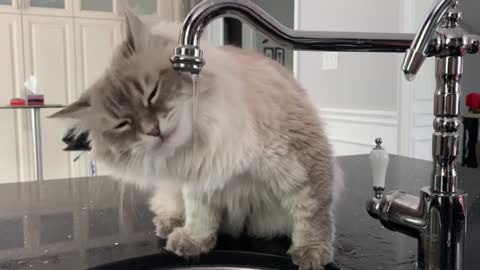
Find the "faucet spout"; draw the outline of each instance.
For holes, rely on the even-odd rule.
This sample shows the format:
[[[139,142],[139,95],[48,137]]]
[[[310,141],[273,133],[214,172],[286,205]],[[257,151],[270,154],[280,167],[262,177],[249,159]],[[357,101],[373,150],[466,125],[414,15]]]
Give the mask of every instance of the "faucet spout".
[[[410,47],[407,51],[403,60],[402,69],[407,80],[413,80],[415,76],[418,72],[427,56],[429,45],[436,30],[448,9],[457,4],[457,0],[440,0],[437,4],[433,6],[427,17],[417,33]]]
[[[238,17],[246,21],[282,46],[288,48],[299,50],[362,52],[384,52],[403,53],[409,48],[414,36],[413,34],[395,33],[363,33],[341,32],[307,31],[293,30],[283,25],[262,9],[248,0],[205,0],[192,9],[184,21],[179,40],[179,46],[175,50],[171,62],[175,70],[199,73],[204,63],[200,42],[202,34],[206,26],[216,18],[227,16],[233,16]]]

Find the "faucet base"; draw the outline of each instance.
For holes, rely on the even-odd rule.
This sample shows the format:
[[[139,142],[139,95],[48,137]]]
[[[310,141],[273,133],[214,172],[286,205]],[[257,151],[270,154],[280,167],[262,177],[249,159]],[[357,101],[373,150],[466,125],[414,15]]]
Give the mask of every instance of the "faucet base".
[[[467,223],[467,194],[461,191],[453,193],[445,193],[433,192],[428,188],[421,189],[421,200],[424,204],[423,214],[425,222],[425,226],[419,231],[418,242],[418,258],[417,269],[422,270],[463,270],[463,254]]]
[[[422,270],[463,270],[463,251],[466,232],[467,220],[467,211],[466,206],[467,194],[460,191],[452,193],[444,193],[432,191],[430,187],[426,187],[420,190],[420,197],[410,195],[400,191],[393,191],[381,198],[374,197],[367,202],[367,211],[373,217],[380,220],[385,227],[393,231],[398,231],[418,239],[418,250],[417,263],[415,269]]]

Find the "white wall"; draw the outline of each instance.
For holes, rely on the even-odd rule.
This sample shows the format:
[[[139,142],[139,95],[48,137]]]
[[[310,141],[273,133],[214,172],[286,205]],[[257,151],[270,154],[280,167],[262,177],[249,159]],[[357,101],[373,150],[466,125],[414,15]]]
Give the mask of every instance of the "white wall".
[[[376,137],[382,137],[389,152],[429,159],[430,150],[428,144],[431,137],[431,98],[433,94],[433,74],[429,72],[431,67],[428,63],[415,83],[406,83],[400,70],[403,54],[343,53],[339,53],[337,70],[321,70],[323,55],[319,52],[299,52],[296,59],[295,72],[297,77],[308,91],[325,121],[327,130],[337,155],[347,155],[369,153]],[[364,0],[360,1],[340,0],[335,1],[317,0],[296,0],[296,29],[304,30],[371,32],[415,32],[430,6],[430,1],[398,0],[387,1],[379,0]]]
[[[468,55],[465,57],[464,70],[464,74],[462,80],[462,90],[463,94],[462,103],[462,109],[466,110],[465,102],[465,98],[468,93],[475,92],[480,92],[480,79],[478,75],[478,71],[480,70],[480,53],[475,55]],[[480,17],[478,13],[480,9],[480,1],[476,0],[467,0],[465,1],[461,1],[460,6],[463,13],[463,23],[466,29],[472,33],[480,34]]]
[[[319,65],[322,61],[322,54],[317,52],[300,52],[299,57],[299,77],[302,82],[310,91],[317,104],[325,108],[333,107],[338,108],[396,111],[397,105],[396,87],[400,68],[397,63],[399,55],[389,54],[340,53],[338,70],[328,71],[320,70]],[[304,30],[340,31],[363,32],[400,32],[400,21],[399,17],[400,1],[366,0],[359,1],[343,0],[331,1],[318,0],[314,1],[299,1],[300,17],[297,28]]]
[[[399,96],[399,152],[403,155],[428,160],[432,160],[431,151],[432,140],[433,107],[433,96],[435,87],[434,66],[434,59],[430,58],[426,61],[413,82],[407,82],[402,76],[400,81]],[[426,16],[434,1],[430,0],[423,1],[409,0],[404,0],[403,5],[402,32],[416,32]]]
[[[376,137],[383,137],[386,146],[390,152],[397,153],[397,114],[399,75],[400,70],[399,61],[400,55],[388,54],[339,53],[338,70],[321,70],[322,53],[316,52],[299,52],[296,73],[298,78],[310,94],[325,120],[330,138],[338,155],[359,154],[369,152]],[[400,1],[367,0],[359,1],[342,0],[332,1],[319,0],[311,1],[297,1],[297,23],[296,28],[303,30],[370,32],[399,32],[401,28],[400,11]]]

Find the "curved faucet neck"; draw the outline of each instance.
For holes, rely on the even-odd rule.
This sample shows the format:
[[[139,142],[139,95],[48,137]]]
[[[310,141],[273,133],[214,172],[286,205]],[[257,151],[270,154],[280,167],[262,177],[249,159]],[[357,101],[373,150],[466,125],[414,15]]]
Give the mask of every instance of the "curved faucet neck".
[[[409,48],[414,36],[413,34],[395,33],[363,33],[308,31],[293,30],[283,25],[262,9],[250,1],[246,0],[205,0],[195,6],[187,16],[183,24],[179,39],[179,46],[175,50],[172,62],[174,69],[194,73],[199,73],[204,62],[201,56],[200,41],[205,27],[216,18],[227,16],[233,16],[241,18],[283,47],[300,50],[336,51],[357,52],[384,52],[403,53]]]
[[[455,8],[458,4],[458,0],[440,0],[437,4],[433,6],[427,17],[416,34],[410,48],[408,49],[403,61],[402,68],[407,79],[408,80],[413,80],[415,76],[418,72],[426,58],[430,43],[437,28],[442,21],[444,16],[450,8]]]

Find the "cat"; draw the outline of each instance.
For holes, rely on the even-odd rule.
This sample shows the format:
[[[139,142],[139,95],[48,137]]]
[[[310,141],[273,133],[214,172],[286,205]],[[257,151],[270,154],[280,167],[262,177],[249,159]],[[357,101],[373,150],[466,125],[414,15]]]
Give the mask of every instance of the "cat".
[[[321,269],[333,259],[334,226],[333,207],[341,182],[341,170],[337,165],[318,113],[306,93],[289,71],[276,62],[252,51],[227,46],[217,47],[202,42],[206,64],[199,76],[198,116],[193,121],[192,75],[172,70],[170,61],[182,25],[169,22],[160,22],[148,28],[133,12],[126,11],[126,38],[113,55],[110,65],[102,76],[73,103],[50,117],[72,119],[79,131],[89,131],[94,157],[112,170],[118,178],[153,190],[150,206],[155,215],[156,235],[167,240],[166,248],[178,255],[188,257],[208,252],[215,246],[218,232],[222,232],[237,236],[246,231],[251,235],[261,237],[290,236],[292,241],[288,254],[302,270]]]

